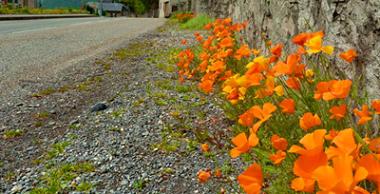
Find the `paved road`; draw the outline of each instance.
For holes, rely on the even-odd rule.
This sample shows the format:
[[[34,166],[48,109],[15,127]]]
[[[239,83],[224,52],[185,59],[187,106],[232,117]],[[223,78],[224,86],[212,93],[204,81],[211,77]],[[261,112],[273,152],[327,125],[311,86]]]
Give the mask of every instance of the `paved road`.
[[[0,22],[0,95],[1,96],[17,89],[21,80],[28,80],[33,81],[42,78],[47,78],[55,75],[62,70],[76,64],[76,63],[115,47],[128,40],[150,30],[157,28],[165,22],[165,19],[136,18],[71,18],[69,19],[55,19],[39,20],[17,21],[4,21]]]

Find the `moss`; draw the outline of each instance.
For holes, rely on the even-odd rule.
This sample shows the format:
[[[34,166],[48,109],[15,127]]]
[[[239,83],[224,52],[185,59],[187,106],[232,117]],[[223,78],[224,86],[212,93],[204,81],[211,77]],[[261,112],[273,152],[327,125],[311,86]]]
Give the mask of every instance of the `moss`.
[[[52,145],[51,149],[47,152],[47,159],[51,159],[63,153],[66,147],[70,145],[70,142],[66,141],[62,141],[64,142],[59,142]]]
[[[32,194],[49,193],[61,193],[70,189],[70,183],[77,177],[81,174],[86,173],[93,172],[95,169],[91,163],[87,162],[80,162],[78,163],[69,163],[61,164],[48,170],[48,172],[40,178],[40,186],[32,189],[30,193]],[[83,181],[83,185],[80,184],[74,188],[78,191],[88,191],[92,189],[92,184]]]
[[[17,137],[22,136],[24,132],[22,131],[24,130],[19,129],[16,129],[12,130],[8,130],[3,133],[3,138],[6,139],[11,139]]]
[[[32,94],[32,97],[41,97],[48,96],[55,93],[56,92],[58,91],[52,87],[48,87],[48,88],[42,90],[36,93]]]
[[[50,113],[46,111],[41,111],[43,112],[40,112],[34,115],[34,118],[40,120],[45,120],[49,118],[50,114]]]

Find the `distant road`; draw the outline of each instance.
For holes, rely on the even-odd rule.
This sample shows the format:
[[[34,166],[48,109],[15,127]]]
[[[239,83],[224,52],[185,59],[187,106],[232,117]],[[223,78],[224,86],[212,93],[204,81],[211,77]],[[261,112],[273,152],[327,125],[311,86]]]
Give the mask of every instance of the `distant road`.
[[[61,70],[69,67],[79,61],[94,56],[107,50],[118,46],[119,44],[146,32],[154,29],[164,24],[165,19],[141,18],[100,18],[78,18],[56,19],[36,20],[14,21],[0,21],[0,97],[7,93],[18,89],[20,79],[27,80],[36,80],[42,77],[47,78],[54,75]]]

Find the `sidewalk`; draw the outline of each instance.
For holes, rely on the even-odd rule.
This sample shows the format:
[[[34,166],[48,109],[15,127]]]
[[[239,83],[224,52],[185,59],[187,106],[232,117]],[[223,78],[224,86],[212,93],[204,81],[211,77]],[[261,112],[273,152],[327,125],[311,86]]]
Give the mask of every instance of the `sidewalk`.
[[[62,18],[72,18],[89,17],[95,17],[95,15],[89,14],[49,14],[31,15],[1,15],[0,13],[0,21],[9,20],[24,20],[39,19],[43,19]]]

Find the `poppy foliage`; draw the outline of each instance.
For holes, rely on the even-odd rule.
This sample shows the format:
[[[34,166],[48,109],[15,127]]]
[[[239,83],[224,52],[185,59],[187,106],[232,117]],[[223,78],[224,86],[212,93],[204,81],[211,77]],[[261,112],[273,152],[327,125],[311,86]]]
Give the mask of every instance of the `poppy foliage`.
[[[288,46],[284,43],[273,44],[269,39],[265,38],[258,48],[250,48],[240,33],[249,23],[233,23],[231,19],[218,19],[204,27],[207,33],[195,33],[196,44],[181,51],[178,56],[179,81],[190,79],[198,81],[199,89],[207,94],[223,94],[225,101],[224,111],[229,118],[236,121],[231,137],[230,155],[235,161],[244,153],[252,156],[237,179],[242,190],[249,194],[283,192],[287,189],[293,192],[326,193],[344,194],[352,193],[363,194],[380,192],[380,139],[375,137],[377,131],[372,124],[380,112],[380,100],[369,100],[357,97],[358,84],[343,75],[334,78],[329,67],[333,61],[337,61],[352,65],[357,61],[358,54],[356,50],[350,49],[346,51],[324,43],[324,32],[305,32],[294,36],[291,40],[292,46]],[[203,182],[210,177],[204,173],[199,177]],[[278,186],[277,190],[271,190],[271,186]],[[344,60],[334,60],[337,57]]]

